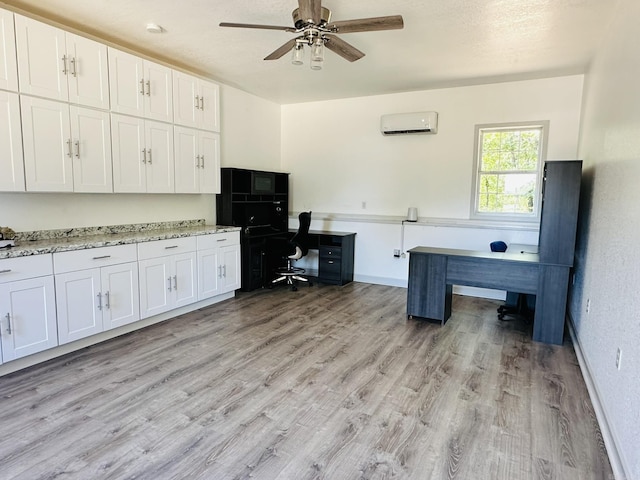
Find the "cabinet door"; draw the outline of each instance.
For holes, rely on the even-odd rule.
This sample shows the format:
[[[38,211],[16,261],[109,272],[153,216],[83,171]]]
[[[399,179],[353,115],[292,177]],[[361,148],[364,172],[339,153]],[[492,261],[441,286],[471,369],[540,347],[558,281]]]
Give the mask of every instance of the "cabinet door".
[[[240,245],[228,245],[230,246],[221,247],[219,254],[221,258],[222,268],[222,282],[223,284],[220,289],[220,293],[228,292],[238,289],[240,286]]]
[[[2,331],[1,337],[3,361],[5,362],[36,353],[57,346],[58,342],[56,327],[54,288],[53,276],[46,276],[13,282],[0,285],[0,327]]]
[[[134,322],[140,319],[140,315],[138,293],[138,274],[137,261],[124,264],[102,267],[101,272],[101,281],[103,300],[103,310],[104,330],[108,330],[114,328]]]
[[[144,113],[145,117],[150,119],[167,122],[173,122],[172,80],[172,69],[149,61],[144,61],[144,78],[145,86],[144,105],[145,109]]]
[[[198,79],[190,75],[185,74],[181,72],[173,71],[173,90],[174,112],[174,123],[189,127],[198,127],[199,115],[201,111],[199,109],[199,102]]]
[[[65,43],[65,32],[55,27],[15,14],[15,21],[18,71],[20,92],[63,101],[68,101],[67,74],[69,66]]]
[[[219,96],[219,86],[213,83],[201,80],[200,81],[200,112],[202,120],[201,121],[200,128],[211,131],[220,132],[220,119]]]
[[[146,156],[143,152],[144,146],[144,120],[134,117],[112,114],[111,119],[113,172],[113,188],[115,193],[141,193],[146,191]]]
[[[110,123],[109,112],[99,111],[81,107],[71,106],[70,112],[73,146],[73,180],[75,192],[106,193],[113,192]]]
[[[67,54],[69,61],[67,77],[70,102],[106,110],[109,110],[109,96],[107,47],[97,42],[66,32],[66,40]]]
[[[103,331],[103,324],[102,313],[104,306],[100,285],[100,268],[76,271],[55,276],[56,296],[58,323],[58,335],[60,344],[64,344],[99,333]]]
[[[27,191],[69,192],[73,190],[72,165],[72,152],[69,111],[69,106],[63,103],[21,95],[22,124],[24,147],[24,155],[26,186]]]
[[[108,53],[110,103],[112,112],[121,113],[131,115],[143,116],[144,112],[144,97],[143,60],[138,57],[109,47]]]
[[[162,257],[138,261],[139,273],[140,318],[145,318],[168,311],[173,307],[172,298],[173,282],[169,259],[166,257]]]
[[[0,91],[0,191],[25,191],[25,186],[22,141],[22,136],[20,122],[20,110],[18,94]]]
[[[199,141],[200,162],[199,175],[200,182],[199,189],[200,193],[220,193],[220,134],[209,132],[200,132]]]
[[[146,120],[145,123],[145,136],[147,153],[146,158],[147,163],[146,182],[146,191],[149,193],[174,193],[174,142],[173,125]]]
[[[197,299],[196,252],[191,252],[172,256],[173,266],[173,270],[172,277],[175,302],[174,307],[178,307],[194,303]]]
[[[218,256],[218,248],[202,250],[197,252],[198,282],[198,300],[209,298],[219,294],[219,284],[221,277],[222,267],[219,263]]]
[[[197,130],[192,129],[180,126],[174,126],[175,140],[175,193],[200,193],[200,173],[199,136]]]
[[[15,36],[13,13],[5,10],[0,10],[0,89],[14,91],[18,91],[18,85]]]

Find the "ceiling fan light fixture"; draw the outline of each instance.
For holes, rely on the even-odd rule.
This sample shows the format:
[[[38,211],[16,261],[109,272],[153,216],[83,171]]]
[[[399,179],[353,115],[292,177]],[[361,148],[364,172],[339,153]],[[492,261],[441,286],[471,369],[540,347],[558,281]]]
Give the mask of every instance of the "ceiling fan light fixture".
[[[297,42],[295,46],[293,47],[292,52],[292,58],[291,63],[294,65],[301,65],[303,64],[304,52],[304,46],[301,42]]]
[[[324,40],[319,37],[313,43],[311,47],[311,59],[310,66],[312,70],[321,70],[324,59]]]

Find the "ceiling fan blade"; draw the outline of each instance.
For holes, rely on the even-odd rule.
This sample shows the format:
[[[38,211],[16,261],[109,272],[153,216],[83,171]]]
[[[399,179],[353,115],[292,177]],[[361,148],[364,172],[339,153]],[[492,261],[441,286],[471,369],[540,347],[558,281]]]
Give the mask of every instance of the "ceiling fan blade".
[[[261,29],[278,30],[290,32],[294,32],[296,31],[293,27],[280,26],[268,25],[250,24],[238,23],[222,22],[218,25],[221,27],[227,27],[246,28]]]
[[[393,16],[377,17],[362,19],[339,21],[327,25],[327,28],[336,33],[349,33],[356,32],[375,31],[397,29],[402,29],[404,25],[402,15],[395,15]]]
[[[299,14],[301,19],[306,22],[311,19],[315,25],[319,25],[321,21],[321,0],[299,0]]]
[[[324,36],[326,38],[325,47],[336,53],[351,62],[355,61],[365,56],[365,54],[354,47],[348,43],[336,36],[328,34]]]
[[[271,54],[264,58],[264,60],[274,60],[280,58],[286,54],[291,51],[296,44],[296,39],[292,39],[287,42],[273,52]]]

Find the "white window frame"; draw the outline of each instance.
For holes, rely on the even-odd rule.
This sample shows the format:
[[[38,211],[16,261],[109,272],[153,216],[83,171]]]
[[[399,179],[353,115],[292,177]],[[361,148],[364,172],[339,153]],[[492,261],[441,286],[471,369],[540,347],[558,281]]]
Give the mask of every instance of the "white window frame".
[[[474,153],[474,162],[470,218],[477,220],[514,222],[540,222],[542,178],[543,166],[547,156],[547,149],[549,125],[549,121],[535,121],[489,124],[480,124],[475,126]],[[534,199],[533,212],[529,214],[490,212],[480,212],[478,208],[480,193],[480,173],[482,148],[481,135],[484,131],[515,130],[526,130],[533,128],[540,128],[542,132],[536,172],[536,182],[534,192]]]

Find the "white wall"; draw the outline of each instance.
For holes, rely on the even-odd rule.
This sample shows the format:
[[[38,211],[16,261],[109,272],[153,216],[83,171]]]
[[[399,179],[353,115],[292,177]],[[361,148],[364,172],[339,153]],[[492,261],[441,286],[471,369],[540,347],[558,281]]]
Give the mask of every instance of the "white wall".
[[[640,251],[637,247],[640,237],[640,92],[638,80],[640,76],[640,58],[638,51],[640,32],[637,26],[640,15],[640,3],[636,0],[621,0],[614,20],[586,79],[583,126],[581,132],[580,153],[584,160],[583,189],[577,254],[576,285],[571,297],[570,311],[580,348],[588,368],[587,379],[593,382],[595,392],[602,406],[611,437],[604,436],[615,443],[627,476],[618,470],[617,478],[640,479],[640,382],[637,375],[640,369]],[[620,371],[615,367],[617,348],[622,350]],[[586,301],[590,299],[590,312],[586,314]],[[614,464],[617,460],[614,447],[611,451]]]
[[[550,120],[548,160],[577,159],[583,76],[570,76],[549,79],[435,90],[282,106],[282,169],[290,172],[291,208],[294,212],[309,210],[314,211],[312,227],[357,232],[356,243],[355,278],[360,280],[392,285],[407,285],[408,258],[393,258],[393,250],[400,247],[401,221],[410,205],[418,208],[420,223],[406,227],[405,249],[419,245],[477,249],[488,249],[489,241],[501,239],[509,243],[537,243],[537,225],[509,228],[489,227],[469,220],[471,200],[475,124]],[[439,133],[432,135],[382,137],[379,130],[380,114],[432,110],[439,112]]]
[[[196,219],[204,218],[209,223],[215,223],[215,195],[183,195],[173,194],[157,195],[135,194],[75,194],[41,193],[0,193],[0,226],[8,226],[17,231],[24,231],[65,228]],[[256,166],[267,169],[278,169],[280,164],[280,106],[224,85],[221,88],[221,162],[223,166]]]

